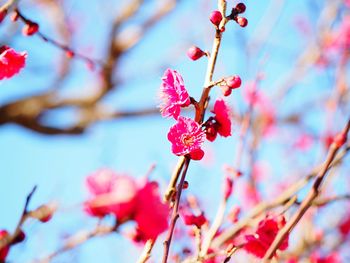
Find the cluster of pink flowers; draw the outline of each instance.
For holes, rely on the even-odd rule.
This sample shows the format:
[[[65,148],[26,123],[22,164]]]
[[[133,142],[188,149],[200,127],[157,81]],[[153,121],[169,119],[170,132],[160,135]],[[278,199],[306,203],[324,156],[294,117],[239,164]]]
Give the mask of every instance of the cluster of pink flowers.
[[[176,70],[167,69],[162,77],[161,92],[161,96],[162,102],[160,106],[160,110],[163,117],[172,117],[177,121],[170,129],[168,133],[168,139],[172,144],[172,152],[178,156],[189,155],[194,160],[199,160],[203,158],[204,154],[202,147],[205,137],[212,142],[215,139],[217,134],[226,137],[231,135],[231,118],[230,109],[222,99],[219,99],[215,102],[213,112],[215,116],[210,118],[204,125],[201,125],[192,119],[187,117],[180,116],[181,108],[189,106],[192,103],[190,97],[186,89],[181,75]]]
[[[268,216],[259,222],[257,231],[252,235],[245,235],[246,243],[244,244],[244,248],[247,252],[252,254],[259,258],[263,258],[267,251],[270,246],[274,240],[278,232],[286,223],[284,216]],[[289,237],[287,237],[282,243],[279,247],[279,250],[283,250],[287,249],[288,245],[288,241]]]
[[[111,214],[115,216],[119,225],[127,221],[132,220],[136,222],[137,226],[137,240],[145,242],[150,239],[155,240],[157,236],[166,230],[168,226],[169,207],[161,201],[158,184],[156,182],[148,181],[138,182],[131,177],[126,175],[119,175],[109,169],[102,169],[87,177],[86,182],[89,191],[92,196],[84,205],[86,212],[93,216],[102,217]]]
[[[27,54],[26,52],[17,52],[13,49],[7,46],[3,46],[1,47],[0,48],[0,80],[4,79],[5,78],[10,78],[19,72],[25,65]]]

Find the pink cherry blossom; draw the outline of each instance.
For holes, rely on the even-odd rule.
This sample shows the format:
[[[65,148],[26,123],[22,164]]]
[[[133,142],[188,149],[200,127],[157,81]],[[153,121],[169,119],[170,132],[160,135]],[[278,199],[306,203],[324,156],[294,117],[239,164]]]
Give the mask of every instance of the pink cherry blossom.
[[[160,233],[164,232],[168,228],[169,206],[163,203],[160,197],[159,188],[157,183],[153,182],[146,182],[139,190],[137,196],[137,205],[135,215],[135,220],[137,223],[137,228],[139,236],[141,241],[146,241],[150,239],[155,240]]]
[[[7,46],[3,46],[1,47],[0,48],[0,80],[4,79],[5,78],[9,78],[18,73],[25,65],[25,61],[27,56],[27,52],[22,52],[18,53],[13,49]]]
[[[202,130],[200,125],[196,122],[190,118],[180,116],[177,120],[177,123],[172,126],[169,131],[167,136],[169,141],[172,143],[172,152],[177,155],[184,155],[193,153],[197,156],[200,151],[205,138],[205,134]]]
[[[107,169],[102,169],[87,177],[86,182],[88,189],[93,197],[85,203],[85,208],[88,213],[94,216],[98,216],[102,217],[108,214],[114,214],[120,222],[129,218],[133,213],[136,204],[137,186],[135,181],[131,177],[124,175],[117,175],[114,171]]]
[[[176,119],[180,116],[181,107],[189,106],[190,102],[190,98],[188,93],[186,89],[181,75],[174,70],[167,69],[164,74],[162,78],[161,91],[160,95],[162,102],[160,106],[160,110],[163,117],[173,117]]]
[[[166,230],[168,226],[169,207],[162,202],[159,192],[159,188],[157,183],[148,181],[144,182],[138,182],[131,177],[124,175],[120,175],[109,169],[102,169],[87,177],[86,182],[88,189],[92,196],[85,204],[85,209],[90,215],[100,217],[110,214],[114,215],[117,219],[119,224],[123,223],[129,220],[133,220],[136,222],[137,240],[145,242],[149,239],[155,240],[159,234]]]
[[[232,136],[231,135],[231,111],[229,107],[225,102],[223,99],[217,99],[214,105],[214,108],[212,112],[215,114],[215,118],[217,126],[217,130],[219,134],[220,135],[224,137]]]

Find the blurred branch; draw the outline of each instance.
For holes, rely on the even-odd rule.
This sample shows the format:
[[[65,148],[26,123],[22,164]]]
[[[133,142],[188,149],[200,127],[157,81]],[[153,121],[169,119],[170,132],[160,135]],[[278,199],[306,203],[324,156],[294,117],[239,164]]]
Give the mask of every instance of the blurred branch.
[[[97,92],[80,97],[66,97],[62,98],[58,88],[54,87],[40,94],[29,96],[0,106],[0,125],[11,124],[15,124],[38,133],[50,135],[66,134],[75,135],[82,134],[86,129],[97,121],[114,119],[137,116],[142,116],[154,114],[158,111],[154,108],[147,108],[143,110],[137,110],[110,112],[104,112],[100,110],[104,108],[100,102],[108,93],[117,88],[116,78],[118,79],[119,59],[130,51],[134,47],[141,42],[147,33],[165,16],[176,7],[177,0],[172,0],[162,1],[161,5],[155,9],[151,15],[138,25],[138,30],[133,30],[134,25],[129,26],[129,22],[135,17],[145,1],[139,0],[130,1],[116,17],[111,28],[107,42],[108,50],[102,64],[102,79],[100,87],[96,88]],[[64,108],[69,107],[76,109],[79,117],[77,121],[73,124],[63,128],[54,124],[47,125],[43,121],[53,112]],[[65,51],[70,50],[70,47],[61,44],[49,38],[40,32],[38,36]],[[69,71],[62,71],[54,85],[60,85],[60,80],[63,80]],[[129,37],[125,37],[125,31],[134,31]],[[22,14],[22,19],[26,19]]]
[[[322,183],[328,171],[331,167],[332,162],[336,157],[337,152],[342,145],[338,144],[334,141],[331,146],[326,160],[324,163],[315,180],[312,187],[308,193],[306,198],[302,202],[299,208],[290,220],[286,224],[278,233],[273,242],[270,246],[264,257],[265,262],[274,256],[275,252],[286,237],[294,228],[298,223],[306,212],[310,207],[315,199],[319,194]],[[346,125],[341,134],[343,134],[346,138],[348,133],[350,129],[350,118]]]
[[[45,263],[49,262],[53,259],[59,255],[72,249],[77,247],[78,246],[95,237],[106,235],[116,231],[120,225],[116,224],[112,226],[107,226],[99,224],[92,230],[88,231],[81,231],[71,236],[66,240],[61,248],[42,259],[34,261],[34,262],[38,262]]]
[[[307,185],[310,180],[316,176],[322,168],[322,166],[318,166],[313,168],[311,172],[306,176],[302,178],[295,183],[290,186],[282,193],[273,200],[269,202],[265,201],[261,202],[250,211],[247,216],[240,220],[234,225],[224,231],[213,240],[212,244],[212,248],[217,248],[222,246],[226,242],[233,238],[246,226],[256,217],[262,213],[285,204],[289,201],[292,196],[293,196],[300,190]],[[350,150],[350,143],[345,148],[345,149],[338,153],[332,162],[329,167],[331,168],[340,164],[345,156]]]

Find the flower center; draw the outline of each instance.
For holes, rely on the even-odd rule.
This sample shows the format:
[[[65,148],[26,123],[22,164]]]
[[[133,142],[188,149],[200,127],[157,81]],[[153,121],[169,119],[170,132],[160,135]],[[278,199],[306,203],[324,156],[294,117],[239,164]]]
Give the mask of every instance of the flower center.
[[[194,140],[193,136],[192,136],[188,134],[185,134],[181,136],[181,140],[184,145],[189,146],[193,144]]]

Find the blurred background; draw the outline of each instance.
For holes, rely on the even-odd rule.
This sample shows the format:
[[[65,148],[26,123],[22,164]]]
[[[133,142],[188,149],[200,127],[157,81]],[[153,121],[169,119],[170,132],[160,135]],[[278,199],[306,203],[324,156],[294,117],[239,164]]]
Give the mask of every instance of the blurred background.
[[[12,22],[8,16],[0,25],[0,43],[28,53],[27,66],[15,77],[0,82],[0,229],[14,230],[20,217],[26,197],[35,184],[38,188],[30,204],[31,209],[52,200],[59,202],[59,209],[48,223],[29,222],[25,226],[27,237],[25,242],[12,248],[8,258],[9,262],[30,262],[45,256],[59,247],[65,237],[80,230],[92,228],[98,222],[84,213],[81,205],[88,195],[84,185],[85,177],[100,168],[106,167],[137,177],[143,177],[152,165],[157,165],[149,177],[158,181],[164,191],[178,158],[172,154],[166,136],[173,120],[162,118],[157,110],[160,81],[165,69],[172,68],[180,73],[191,96],[200,99],[207,63],[206,58],[193,62],[186,55],[187,49],[193,44],[210,51],[215,31],[208,18],[211,11],[217,8],[217,1],[201,0],[96,1],[65,0],[23,0],[19,2],[19,10],[25,17],[38,23],[42,34],[63,44],[78,55],[68,59],[66,52],[36,35],[26,38],[21,32],[23,21]],[[325,159],[328,141],[345,125],[350,113],[348,64],[350,43],[349,1],[325,0],[291,0],[246,1],[246,14],[249,24],[244,29],[233,23],[227,24],[216,67],[214,79],[237,74],[242,78],[242,87],[226,99],[234,110],[233,137],[219,138],[213,143],[205,142],[205,158],[199,162],[192,162],[188,173],[189,189],[185,192],[197,196],[208,218],[212,219],[218,206],[225,170],[237,165],[237,158],[241,159],[239,167],[243,174],[235,186],[230,206],[242,206],[243,213],[260,200],[270,199]],[[58,256],[52,262],[134,262],[142,249],[123,235],[113,234],[90,240],[78,248]],[[345,157],[326,182],[324,195],[349,193],[349,157]],[[321,209],[319,217],[312,218],[316,228],[325,229],[337,224],[350,208],[347,202],[341,201]],[[250,116],[249,128],[244,140],[244,151],[238,151],[242,122],[248,112]],[[264,102],[251,110],[247,98],[253,89],[257,89]],[[164,237],[160,237],[152,261],[159,262]],[[212,101],[222,96],[220,88],[214,88],[211,94]],[[342,259],[347,263],[350,255],[343,247],[339,248]],[[228,0],[228,9],[232,8],[238,2]],[[181,245],[175,245],[174,251],[181,250]],[[329,247],[325,246],[319,249],[326,252]],[[193,116],[192,109],[185,113]],[[252,181],[257,191],[251,189]]]

